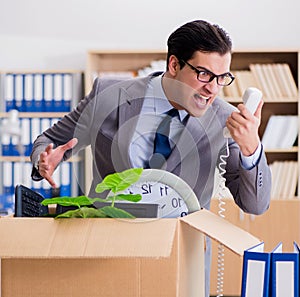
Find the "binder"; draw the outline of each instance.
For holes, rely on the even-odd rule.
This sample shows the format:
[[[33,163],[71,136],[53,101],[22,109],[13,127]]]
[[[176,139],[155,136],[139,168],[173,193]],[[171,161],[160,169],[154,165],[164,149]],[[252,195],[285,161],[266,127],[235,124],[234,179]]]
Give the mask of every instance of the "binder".
[[[19,136],[14,135],[9,138],[11,139],[10,146],[11,146],[10,151],[10,155],[13,156],[19,156],[20,154],[20,150],[21,140],[20,136]]]
[[[42,118],[40,119],[41,125],[41,132],[43,132],[47,130],[49,127],[50,129],[51,124],[51,120],[48,118]]]
[[[9,161],[5,161],[4,163],[3,161],[3,170],[2,174],[3,178],[3,191],[4,195],[13,195],[14,191],[13,182],[13,162]]]
[[[33,182],[31,178],[32,164],[29,162],[25,162],[24,165],[23,183],[23,185],[24,185],[29,188],[32,189],[33,189]]]
[[[28,118],[22,118],[21,121],[21,133],[22,131],[21,137],[22,153],[24,153],[20,155],[29,156],[31,152],[31,148],[30,129],[30,119]]]
[[[33,112],[34,110],[34,100],[33,90],[34,86],[33,79],[33,75],[31,74],[25,74],[24,79],[24,111],[27,112]]]
[[[298,245],[294,242],[294,252],[288,253],[282,253],[282,242],[273,250],[271,258],[271,277],[271,297],[299,297],[299,249]]]
[[[7,112],[15,108],[14,95],[14,75],[12,74],[6,74],[5,79],[5,84],[4,82],[5,88],[5,96],[4,94],[6,109]]]
[[[43,110],[43,75],[41,74],[34,74],[34,90],[33,111],[36,112],[42,112]]]
[[[48,181],[44,179],[40,182],[42,182],[41,194],[46,198],[52,198],[52,189]]]
[[[5,133],[1,134],[3,135],[0,135],[2,151],[2,156],[7,156],[11,155],[11,138],[9,134]],[[5,118],[1,120],[1,122],[4,126],[7,121],[8,121],[7,118]]]
[[[73,93],[73,78],[72,74],[65,73],[63,76],[63,82],[62,86],[63,90],[62,103],[62,107],[61,111],[64,112],[72,111],[71,110],[72,101]]]
[[[14,212],[14,190],[12,177],[13,175],[13,162],[7,161],[6,161],[2,163],[1,169],[2,185],[2,189],[0,197],[0,211],[6,214],[9,214]]]
[[[264,244],[263,242],[249,249],[244,252],[243,264],[242,281],[242,288],[241,297],[269,297],[269,286],[270,274],[271,258],[271,254],[264,251]]]
[[[41,122],[39,118],[32,118],[31,120],[30,118],[31,127],[30,134],[31,142],[30,140],[31,149],[32,151],[32,146],[37,137],[40,135],[41,131]]]
[[[16,74],[15,77],[15,108],[22,113],[23,109],[24,94],[23,92],[24,88],[23,87],[23,80],[24,76],[21,74]]]
[[[24,165],[24,163],[18,162],[17,162],[13,162],[13,188],[15,188],[15,186],[19,184],[23,184]]]
[[[53,110],[53,75],[51,74],[44,74],[44,97],[43,104],[44,108],[43,109],[44,112],[52,112]]]
[[[42,195],[43,195],[42,186],[42,184],[43,180],[39,181],[32,181],[32,189]]]
[[[71,171],[71,164],[68,162],[63,162],[61,165],[61,180],[60,195],[63,196],[71,196],[71,177],[70,179]]]
[[[54,74],[54,94],[53,99],[54,97],[53,111],[57,112],[61,112],[63,109],[63,74]]]
[[[270,252],[263,252],[264,243],[263,242],[258,245],[245,251],[244,253],[242,279],[242,292],[241,297],[299,297],[299,278],[300,274],[299,269],[300,268],[299,261],[299,246],[294,242],[294,251],[290,253],[282,252],[282,243],[280,243]]]
[[[61,196],[60,194],[61,178],[61,168],[59,165],[55,170],[53,174],[53,178],[55,182],[57,187],[52,189],[52,195],[53,197],[57,197]]]

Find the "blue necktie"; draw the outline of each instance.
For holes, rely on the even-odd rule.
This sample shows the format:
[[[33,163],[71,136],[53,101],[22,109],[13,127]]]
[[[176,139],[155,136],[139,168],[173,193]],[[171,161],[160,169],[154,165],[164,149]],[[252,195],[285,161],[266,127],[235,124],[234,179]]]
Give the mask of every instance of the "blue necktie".
[[[165,117],[159,125],[156,132],[154,142],[154,149],[152,157],[150,158],[149,165],[150,168],[161,168],[166,159],[168,158],[171,153],[172,150],[170,144],[169,136],[170,130],[170,126],[172,119],[173,118],[179,115],[178,110],[174,109],[172,109],[167,112]]]

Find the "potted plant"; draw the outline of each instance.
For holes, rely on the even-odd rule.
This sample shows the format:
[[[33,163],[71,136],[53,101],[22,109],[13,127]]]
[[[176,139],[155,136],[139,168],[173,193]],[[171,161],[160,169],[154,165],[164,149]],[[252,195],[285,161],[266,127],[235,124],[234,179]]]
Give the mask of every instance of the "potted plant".
[[[42,205],[58,204],[62,206],[68,206],[77,207],[76,209],[67,211],[63,213],[56,215],[55,218],[135,218],[132,214],[115,206],[115,201],[122,201],[139,202],[143,197],[139,194],[125,194],[121,193],[134,183],[139,180],[143,170],[142,168],[132,168],[122,172],[110,174],[105,177],[102,182],[97,185],[95,189],[96,193],[102,193],[105,191],[111,191],[106,199],[98,198],[91,198],[86,196],[68,197],[68,196],[45,199],[42,201]],[[97,209],[92,207],[93,203],[97,201],[102,202],[110,202],[110,204]]]

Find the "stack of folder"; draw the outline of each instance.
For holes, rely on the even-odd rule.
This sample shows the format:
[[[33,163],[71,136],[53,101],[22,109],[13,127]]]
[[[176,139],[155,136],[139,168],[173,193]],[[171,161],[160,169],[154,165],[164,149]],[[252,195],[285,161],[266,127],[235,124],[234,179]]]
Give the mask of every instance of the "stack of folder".
[[[242,282],[242,297],[299,297],[299,246],[294,241],[294,252],[282,252],[282,243],[279,243],[275,249],[270,252],[264,252],[264,243],[262,243],[249,249],[244,252]]]

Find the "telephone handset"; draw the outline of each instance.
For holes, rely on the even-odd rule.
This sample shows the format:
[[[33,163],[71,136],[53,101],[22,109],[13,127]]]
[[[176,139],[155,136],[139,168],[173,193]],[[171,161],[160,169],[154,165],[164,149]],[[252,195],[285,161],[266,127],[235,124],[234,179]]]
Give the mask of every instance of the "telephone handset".
[[[223,191],[225,188],[225,178],[224,176],[226,172],[225,168],[226,166],[226,160],[229,156],[229,146],[228,142],[229,142],[228,138],[231,138],[230,132],[226,126],[223,131],[223,134],[226,139],[226,154],[220,155],[220,162],[218,166],[220,176],[219,187],[219,198],[218,196],[219,204],[219,209],[218,213],[220,217],[225,218],[225,201],[226,195],[227,194],[223,195]],[[253,87],[248,87],[244,93],[242,98],[245,105],[252,114],[255,112],[261,100],[262,96],[262,92],[258,89]],[[218,257],[217,264],[218,268],[217,275],[217,297],[223,296],[223,291],[224,269],[224,246],[220,243],[218,246]]]
[[[262,93],[259,89],[252,87],[250,87],[245,90],[245,91],[242,98],[243,100],[243,102],[249,111],[250,111],[253,115],[256,110],[262,97]],[[229,131],[227,127],[225,127],[223,131],[223,134],[225,138],[231,138],[231,136]]]

